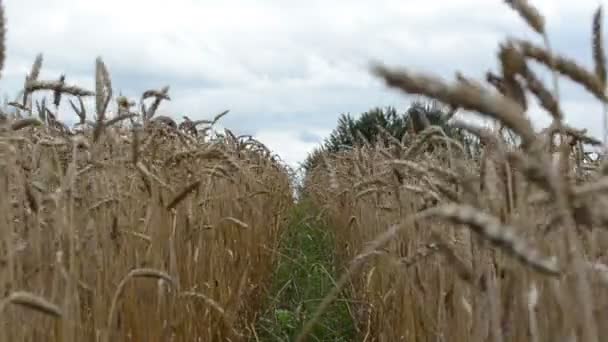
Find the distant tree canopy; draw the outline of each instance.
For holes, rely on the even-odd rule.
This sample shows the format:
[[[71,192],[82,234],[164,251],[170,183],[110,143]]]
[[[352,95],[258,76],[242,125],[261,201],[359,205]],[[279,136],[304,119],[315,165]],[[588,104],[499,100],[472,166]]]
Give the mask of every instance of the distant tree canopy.
[[[393,107],[384,108],[376,107],[363,113],[357,119],[349,114],[340,115],[337,125],[321,146],[309,154],[303,165],[305,172],[316,165],[322,151],[337,152],[363,143],[363,139],[373,145],[380,133],[379,126],[394,137],[401,140],[405,133],[418,133],[430,125],[442,127],[446,135],[462,143],[467,146],[472,144],[471,136],[447,123],[454,113],[450,108],[433,101],[428,102],[416,101],[404,113],[400,113]]]
[[[405,134],[407,125],[405,116],[397,113],[396,109],[392,107],[388,107],[384,109],[376,107],[366,112],[356,119],[349,114],[343,114],[339,117],[337,126],[325,141],[323,147],[331,152],[336,152],[345,148],[352,147],[357,143],[361,143],[360,134],[369,142],[374,141],[379,132],[377,125],[380,126],[388,131],[392,135],[396,137]]]

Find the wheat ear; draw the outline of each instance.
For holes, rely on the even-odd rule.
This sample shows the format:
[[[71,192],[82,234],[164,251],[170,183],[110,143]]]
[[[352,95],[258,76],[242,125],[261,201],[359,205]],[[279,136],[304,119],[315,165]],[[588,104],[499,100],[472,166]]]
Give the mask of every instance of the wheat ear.
[[[25,307],[32,310],[37,311],[56,318],[62,318],[63,314],[61,308],[47,300],[41,297],[28,292],[22,291],[17,291],[10,294],[5,300],[0,303],[0,313],[2,312],[7,304],[11,304]]]
[[[176,288],[177,285],[174,280],[166,273],[158,270],[152,269],[141,268],[139,269],[135,269],[131,271],[122,279],[117,288],[114,294],[111,304],[107,322],[107,329],[108,329],[106,337],[107,337],[106,341],[108,342],[112,341],[112,334],[114,318],[118,302],[119,299],[126,285],[130,279],[135,278],[145,278],[162,279],[166,281]]]

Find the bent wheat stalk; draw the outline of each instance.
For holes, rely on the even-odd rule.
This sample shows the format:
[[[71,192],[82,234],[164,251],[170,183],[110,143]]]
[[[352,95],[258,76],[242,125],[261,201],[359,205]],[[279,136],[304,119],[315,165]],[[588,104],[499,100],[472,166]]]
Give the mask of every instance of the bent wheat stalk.
[[[112,337],[114,318],[118,303],[118,301],[126,285],[130,279],[135,278],[143,278],[162,279],[166,281],[173,286],[177,288],[177,285],[173,279],[165,272],[153,269],[141,268],[139,269],[135,269],[131,271],[122,279],[117,288],[114,294],[111,304],[107,322],[106,342],[109,342],[113,340]]]
[[[513,228],[502,224],[498,219],[475,208],[469,205],[457,204],[447,204],[432,210],[432,216],[442,218],[460,224],[467,224],[474,232],[503,249],[527,265],[540,272],[547,275],[556,276],[560,275],[561,271],[557,264],[556,260],[542,257],[538,251],[530,246],[527,242],[516,235]]]
[[[32,310],[37,311],[56,318],[63,318],[63,313],[60,307],[41,297],[31,293],[23,291],[17,291],[12,293],[4,300],[0,304],[0,313],[2,313],[7,304],[11,304],[21,306]]]

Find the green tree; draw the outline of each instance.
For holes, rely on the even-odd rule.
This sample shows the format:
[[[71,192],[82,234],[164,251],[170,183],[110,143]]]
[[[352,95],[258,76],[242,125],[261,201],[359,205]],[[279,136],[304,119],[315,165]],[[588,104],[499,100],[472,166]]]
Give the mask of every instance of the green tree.
[[[339,117],[337,126],[330,135],[324,142],[323,146],[327,151],[336,152],[354,146],[358,143],[362,143],[360,136],[363,136],[369,143],[374,143],[379,133],[378,125],[388,132],[393,136],[401,138],[406,131],[406,114],[399,114],[394,107],[381,108],[377,107],[363,113],[355,120],[350,114],[343,114]]]
[[[374,145],[379,134],[378,126],[400,141],[407,134],[412,136],[403,140],[406,145],[415,139],[415,135],[430,126],[440,126],[447,136],[459,142],[464,148],[468,155],[474,156],[479,154],[480,146],[478,139],[471,134],[453,125],[449,122],[455,111],[439,102],[433,101],[414,101],[404,113],[400,113],[393,107],[380,108],[376,107],[363,113],[356,119],[349,114],[341,114],[336,126],[328,137],[324,140],[323,144],[312,151],[301,165],[300,182],[300,194],[305,186],[307,172],[323,161],[323,154],[328,153],[335,153],[346,150],[363,143],[363,139]],[[428,150],[430,151],[435,147],[429,146]]]
[[[351,148],[366,141],[373,144],[379,135],[378,126],[400,141],[406,133],[418,133],[430,125],[442,127],[447,135],[467,145],[473,143],[471,137],[449,124],[449,120],[454,113],[451,109],[435,101],[416,101],[403,113],[399,113],[396,108],[390,106],[385,108],[375,107],[363,113],[355,119],[351,114],[341,114],[338,120],[337,125],[323,143],[321,147],[314,150],[304,162],[302,166],[305,171],[316,165],[323,151],[333,153]]]

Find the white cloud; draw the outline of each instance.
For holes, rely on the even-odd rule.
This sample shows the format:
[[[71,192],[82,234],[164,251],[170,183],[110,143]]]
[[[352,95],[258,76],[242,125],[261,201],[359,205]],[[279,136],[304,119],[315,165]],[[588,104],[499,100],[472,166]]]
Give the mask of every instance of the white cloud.
[[[65,71],[68,80],[92,89],[94,59],[100,54],[110,69],[115,86],[129,96],[137,97],[144,90],[170,84],[173,101],[161,107],[164,112],[178,116],[184,113],[194,118],[209,117],[227,108],[232,111],[223,123],[238,132],[254,133],[270,146],[276,146],[284,159],[293,162],[299,160],[314,146],[302,132],[329,132],[340,114],[347,112],[356,114],[375,106],[393,105],[403,109],[409,98],[387,88],[369,74],[369,61],[380,60],[390,65],[411,67],[451,77],[457,69],[474,77],[481,77],[489,69],[495,69],[494,61],[498,42],[507,35],[540,40],[503,1],[473,0],[380,0],[376,1],[350,0],[290,2],[277,0],[229,0],[219,1],[174,0],[171,4],[158,0],[108,0],[101,2],[57,0],[10,0],[5,3],[8,20],[8,58],[0,85],[4,93],[15,95],[36,54],[43,51],[45,58],[43,78],[55,78]],[[591,16],[598,0],[533,0],[544,14],[556,49],[573,54],[585,65],[590,65],[589,33]],[[601,116],[595,112],[596,104],[575,87],[568,86],[562,93],[569,120],[575,124],[591,128],[597,133]],[[534,119],[543,123],[541,116],[535,115]],[[583,114],[592,107],[594,114]]]
[[[297,167],[298,163],[302,162],[307,155],[318,143],[312,142],[304,142],[291,132],[285,131],[260,131],[256,136],[257,139],[265,143],[266,146],[281,157],[281,159],[293,167]]]

